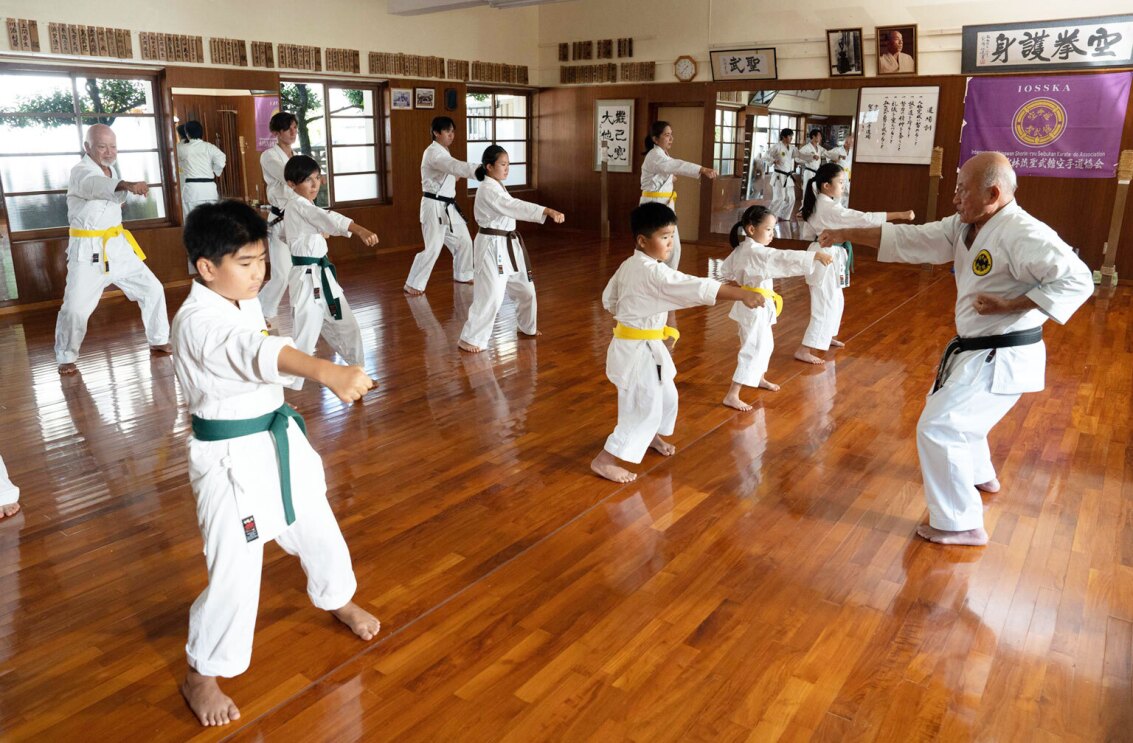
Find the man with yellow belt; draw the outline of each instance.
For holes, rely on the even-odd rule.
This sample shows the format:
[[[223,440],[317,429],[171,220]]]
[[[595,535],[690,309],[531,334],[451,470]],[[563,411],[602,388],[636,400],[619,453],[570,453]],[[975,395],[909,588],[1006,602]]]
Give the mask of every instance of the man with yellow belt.
[[[84,142],[85,156],[71,171],[67,195],[70,236],[67,252],[67,278],[62,307],[57,318],[55,348],[59,374],[77,374],[76,360],[87,328],[87,322],[105,289],[112,284],[120,288],[129,299],[139,303],[151,353],[165,355],[173,353],[169,338],[169,324],[163,286],[143,262],[146,257],[131,234],[122,227],[122,205],[130,194],[146,197],[149,187],[144,181],[134,182],[120,180],[114,168],[117,156],[116,136],[109,126],[96,124],[88,128]]]
[[[620,266],[603,291],[602,304],[618,321],[607,353],[606,376],[618,388],[618,416],[616,428],[606,441],[603,450],[591,461],[591,471],[614,482],[631,482],[637,475],[621,466],[618,460],[640,463],[649,447],[666,457],[675,453],[675,446],[661,438],[674,432],[677,411],[676,370],[665,340],[680,338],[675,328],[666,325],[666,315],[682,308],[714,304],[718,299],[739,301],[749,308],[764,306],[765,296],[734,286],[726,286],[715,280],[688,275],[675,270],[665,263],[671,256],[677,219],[673,210],[662,204],[650,202],[637,206],[630,215],[637,251]]]

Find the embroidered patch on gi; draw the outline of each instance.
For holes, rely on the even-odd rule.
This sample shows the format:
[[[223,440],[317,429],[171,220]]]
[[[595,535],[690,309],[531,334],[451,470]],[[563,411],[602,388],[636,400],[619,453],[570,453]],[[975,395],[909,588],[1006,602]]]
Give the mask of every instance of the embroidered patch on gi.
[[[246,542],[250,542],[259,538],[258,532],[253,516],[243,518],[242,521]]]
[[[992,270],[993,264],[992,258],[989,252],[983,248],[975,257],[972,264],[972,269],[974,274],[981,277],[986,275]]]

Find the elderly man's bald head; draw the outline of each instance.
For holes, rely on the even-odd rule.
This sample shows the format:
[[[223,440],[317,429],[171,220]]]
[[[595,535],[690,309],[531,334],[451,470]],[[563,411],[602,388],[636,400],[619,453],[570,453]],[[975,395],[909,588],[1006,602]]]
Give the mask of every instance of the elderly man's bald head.
[[[109,167],[113,165],[117,158],[116,135],[110,127],[104,124],[95,124],[88,128],[84,137],[84,148],[87,154],[100,165],[104,167]]]
[[[954,204],[962,221],[971,224],[981,224],[1014,199],[1017,183],[1015,173],[1008,159],[1000,152],[983,152],[972,157],[962,166],[958,176]]]

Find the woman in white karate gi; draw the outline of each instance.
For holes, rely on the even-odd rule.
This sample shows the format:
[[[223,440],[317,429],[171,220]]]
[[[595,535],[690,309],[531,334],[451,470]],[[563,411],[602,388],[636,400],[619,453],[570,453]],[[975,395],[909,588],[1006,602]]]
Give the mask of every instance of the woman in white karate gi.
[[[433,140],[424,152],[421,163],[422,197],[419,212],[424,244],[424,249],[415,256],[403,291],[413,297],[423,293],[442,247],[448,247],[453,256],[453,279],[461,283],[471,283],[473,279],[473,243],[463,216],[455,201],[457,179],[474,177],[477,164],[452,158],[449,150],[455,138],[455,123],[449,116],[434,117],[431,128]]]
[[[846,180],[843,168],[833,163],[826,163],[820,167],[804,197],[801,215],[804,221],[803,239],[813,240],[808,251],[829,251],[834,258],[834,262],[807,275],[811,299],[811,319],[795,357],[799,361],[814,364],[824,364],[824,359],[815,355],[815,351],[826,351],[831,347],[843,347],[844,343],[834,338],[838,334],[844,308],[843,288],[849,285],[849,273],[852,267],[847,249],[840,245],[824,248],[815,241],[822,230],[878,226],[888,221],[915,219],[914,211],[890,212],[862,212],[842,207],[841,200]]]
[[[292,264],[289,276],[289,285],[293,314],[293,335],[297,349],[313,355],[319,336],[323,336],[348,365],[361,366],[365,363],[361,331],[329,260],[326,235],[346,237],[356,233],[366,246],[377,245],[378,236],[339,213],[321,209],[313,204],[322,183],[320,168],[315,160],[305,155],[297,155],[290,160],[285,169],[285,178],[294,195],[285,202],[285,231],[288,237]],[[298,379],[294,388],[300,389],[304,380]]]
[[[459,349],[472,353],[479,353],[487,347],[495,319],[505,295],[511,296],[517,304],[517,324],[519,334],[530,337],[537,335],[537,308],[532,269],[526,249],[516,229],[516,220],[542,223],[549,217],[557,224],[563,223],[565,215],[555,210],[513,198],[503,184],[509,173],[509,158],[505,149],[493,144],[485,150],[474,176],[482,182],[477,190],[474,206],[474,217],[479,229],[474,243],[475,275],[472,306],[460,337]]]
[[[754,205],[745,211],[740,221],[733,226],[729,238],[734,249],[719,268],[718,279],[744,288],[757,289],[766,297],[775,297],[773,279],[808,275],[819,267],[830,265],[834,257],[827,253],[776,249],[768,247],[774,236],[776,218],[766,206]],[[769,301],[759,308],[749,308],[739,301],[734,303],[728,316],[737,322],[740,339],[737,366],[730,389],[723,401],[723,405],[747,412],[753,408],[739,397],[743,386],[777,391],[780,386],[767,380],[765,375],[774,346],[772,326],[777,322],[778,309],[775,302]]]
[[[215,179],[221,175],[226,164],[226,154],[215,146],[203,140],[204,132],[202,125],[197,120],[184,123],[184,132],[189,141],[178,144],[176,148],[179,174],[181,181],[182,209],[184,219],[197,206],[204,203],[213,203],[219,199],[219,193]]]

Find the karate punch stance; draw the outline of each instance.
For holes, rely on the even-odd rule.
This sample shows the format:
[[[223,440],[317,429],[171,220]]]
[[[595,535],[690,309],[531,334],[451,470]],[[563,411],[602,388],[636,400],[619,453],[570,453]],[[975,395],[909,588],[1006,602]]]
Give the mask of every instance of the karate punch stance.
[[[1001,488],[990,455],[987,435],[1024,393],[1043,390],[1046,354],[1041,325],[1049,318],[1063,324],[1093,294],[1092,272],[1053,230],[1027,213],[1015,202],[1016,176],[1007,159],[1000,153],[982,153],[969,159],[959,172],[954,200],[957,214],[929,225],[883,225],[878,227],[824,230],[818,238],[825,247],[845,240],[879,247],[879,261],[938,264],[953,262],[957,290],[955,322],[958,335],[946,348],[917,427],[917,442],[930,522],[917,528],[918,535],[939,544],[984,545],[988,540],[980,491],[996,493]]]
[[[299,376],[324,384],[345,403],[359,399],[373,384],[357,366],[339,366],[297,351],[289,338],[268,335],[257,297],[265,274],[267,226],[251,207],[235,200],[200,206],[190,216],[183,235],[187,251],[200,275],[173,321],[174,367],[192,419],[192,434],[188,440],[188,468],[208,573],[208,585],[190,607],[187,655],[189,670],[180,690],[202,725],[223,725],[239,717],[239,709],[219,688],[216,678],[237,676],[249,668],[259,598],[264,543],[274,539],[283,550],[299,558],[307,580],[307,595],[315,606],[331,613],[363,640],[373,639],[381,627],[377,619],[351,601],[357,586],[348,549],[328,503],[322,461],[307,440],[303,419],[284,401],[283,388]]]
[[[144,263],[145,254],[130,232],[123,227],[122,207],[129,195],[146,196],[149,191],[147,183],[121,180],[116,170],[117,152],[116,135],[108,125],[96,124],[88,128],[84,141],[85,156],[71,171],[67,193],[67,207],[70,230],[67,252],[67,276],[63,302],[57,317],[55,336],[55,351],[59,374],[70,375],[79,372],[76,363],[89,319],[106,288],[114,284],[131,300],[138,303],[151,352],[160,355],[170,355],[169,324],[163,286]]]

